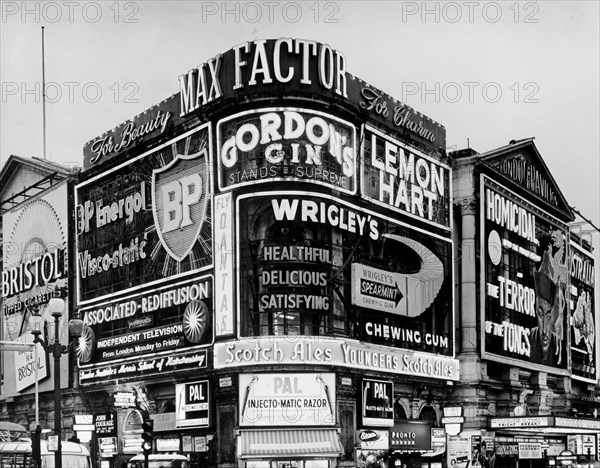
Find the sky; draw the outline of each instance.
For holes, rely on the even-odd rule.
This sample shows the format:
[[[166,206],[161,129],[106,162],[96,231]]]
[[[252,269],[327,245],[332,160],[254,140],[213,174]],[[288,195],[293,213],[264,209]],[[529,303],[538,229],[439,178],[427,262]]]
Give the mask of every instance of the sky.
[[[292,37],[325,42],[345,55],[348,71],[446,126],[448,151],[470,147],[481,153],[507,144],[510,140],[535,137],[535,143],[567,201],[600,227],[600,79],[600,1],[508,1],[492,2],[344,1],[258,1],[254,2],[190,1],[73,1],[39,2],[1,1],[0,66],[2,89],[0,116],[0,164],[12,154],[43,157],[41,81],[41,26],[45,28],[45,69],[47,88],[47,159],[66,165],[81,165],[83,144],[179,91],[178,76],[237,44],[254,39]]]

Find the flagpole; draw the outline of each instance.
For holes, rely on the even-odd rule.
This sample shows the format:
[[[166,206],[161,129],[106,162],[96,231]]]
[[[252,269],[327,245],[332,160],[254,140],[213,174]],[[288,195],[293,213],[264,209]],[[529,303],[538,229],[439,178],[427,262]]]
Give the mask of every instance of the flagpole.
[[[46,105],[45,82],[45,62],[44,39],[44,26],[41,27],[42,31],[42,102],[43,124],[43,159],[46,159]]]

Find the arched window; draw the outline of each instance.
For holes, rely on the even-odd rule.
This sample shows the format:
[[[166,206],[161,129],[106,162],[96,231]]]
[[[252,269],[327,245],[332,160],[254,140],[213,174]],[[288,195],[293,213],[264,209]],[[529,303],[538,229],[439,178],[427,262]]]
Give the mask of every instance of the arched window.
[[[396,400],[394,404],[394,418],[397,420],[403,420],[408,419],[405,411],[403,406],[402,405],[399,400]]]
[[[437,414],[435,410],[432,406],[427,405],[422,408],[419,418],[420,420],[430,422],[432,425],[432,427],[437,427]]]

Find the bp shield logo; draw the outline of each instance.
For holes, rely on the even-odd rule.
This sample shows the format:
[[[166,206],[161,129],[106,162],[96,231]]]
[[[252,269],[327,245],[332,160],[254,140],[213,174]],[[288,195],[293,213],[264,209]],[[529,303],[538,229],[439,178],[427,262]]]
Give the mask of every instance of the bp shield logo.
[[[198,238],[206,216],[209,184],[208,177],[208,150],[204,148],[198,152],[187,155],[178,154],[173,161],[161,168],[153,170],[152,179],[152,207],[154,220],[159,238],[164,248],[173,259],[180,262],[189,254]]]

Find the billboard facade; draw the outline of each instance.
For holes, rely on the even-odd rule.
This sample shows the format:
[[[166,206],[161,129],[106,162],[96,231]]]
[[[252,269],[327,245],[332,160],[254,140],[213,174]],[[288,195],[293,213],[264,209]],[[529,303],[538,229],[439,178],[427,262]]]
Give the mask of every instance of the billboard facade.
[[[332,373],[273,373],[261,373],[257,374],[239,374],[239,416],[240,426],[254,427],[278,425],[295,426],[330,426],[336,424],[336,376]]]
[[[369,343],[451,356],[454,354],[451,266],[452,249],[449,239],[429,234],[366,209],[337,199],[310,192],[279,192],[245,194],[238,198],[238,232],[239,310],[243,312],[240,332],[242,336],[275,335],[325,335],[335,331],[349,332],[350,336]],[[347,323],[356,324],[349,330]]]
[[[211,346],[242,348],[246,337],[320,337],[334,333],[345,338],[315,351],[318,357],[339,362],[339,366],[368,368],[373,361],[388,372],[458,380],[458,361],[454,359],[454,338],[450,180],[450,167],[441,162],[440,151],[445,145],[445,128],[347,72],[345,56],[325,43],[287,38],[246,42],[179,76],[179,93],[84,145],[84,171],[95,174],[76,186],[76,302],[86,326],[78,356],[82,385],[155,376],[168,368],[174,373],[212,366]],[[284,346],[289,364],[306,362]],[[282,95],[286,100],[263,100],[259,97]],[[230,366],[219,354],[214,366]],[[183,358],[169,363],[171,355]]]
[[[206,349],[213,341],[214,286],[213,265],[213,234],[212,217],[213,207],[211,133],[208,123],[186,132],[166,143],[76,186],[76,249],[77,297],[80,315],[85,325],[77,355],[80,367],[81,384],[93,384],[108,380],[127,380],[156,376],[163,372],[177,373],[208,367]]]
[[[484,324],[482,328],[485,355],[493,359],[511,360],[527,367],[557,372],[566,372],[568,365],[568,329],[569,311],[567,307],[569,275],[569,246],[567,226],[502,186],[481,175],[481,273],[482,312]]]
[[[596,383],[597,377],[597,337],[596,328],[597,322],[595,298],[595,264],[593,255],[584,249],[575,242],[571,240],[570,261],[570,288],[569,311],[571,319],[570,335],[572,368],[572,373],[575,378],[580,378],[591,383]]]
[[[32,198],[18,208],[7,212],[3,216],[3,241],[2,300],[3,340],[24,343],[33,343],[30,320],[35,311],[41,314],[45,323],[42,338],[54,337],[54,320],[48,309],[48,301],[56,295],[65,298],[65,310],[59,321],[61,344],[66,345],[68,341],[68,281],[68,199],[67,182],[64,181],[38,196]],[[4,368],[4,394],[9,397],[24,392],[30,393],[37,377],[40,382],[40,391],[53,390],[53,382],[44,380],[52,375],[46,353],[38,343],[37,363],[32,352],[3,352]],[[61,387],[67,386],[67,356],[62,356],[61,361]]]
[[[78,352],[80,367],[85,369],[95,364],[105,364],[113,362],[125,363],[137,359],[141,355],[161,355],[187,350],[212,343],[213,281],[212,275],[207,275],[129,296],[116,301],[108,301],[81,308],[80,313],[85,325]]]
[[[357,183],[356,171],[357,157],[356,127],[332,115],[312,110],[292,108],[266,108],[239,113],[221,120],[217,125],[217,145],[218,150],[219,186],[221,190],[266,182],[289,180],[310,182],[331,187],[347,193],[356,193]]]
[[[392,209],[399,213],[450,230],[450,170],[448,166],[397,140],[367,125],[365,129],[362,163],[362,189],[364,197],[375,204]]]
[[[203,125],[108,172],[84,182],[76,187],[76,242],[77,302],[81,305],[163,282],[167,279],[175,279],[212,267],[212,170],[210,126]]]

